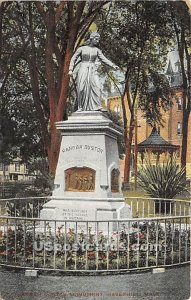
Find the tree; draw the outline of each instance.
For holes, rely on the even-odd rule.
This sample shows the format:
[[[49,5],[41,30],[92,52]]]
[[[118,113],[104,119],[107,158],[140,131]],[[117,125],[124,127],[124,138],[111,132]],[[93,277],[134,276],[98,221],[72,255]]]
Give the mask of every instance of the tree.
[[[188,128],[188,124],[190,115],[191,107],[191,95],[190,91],[191,81],[191,76],[190,55],[189,50],[191,46],[190,33],[191,35],[190,18],[189,9],[185,3],[178,1],[172,4],[169,4],[169,10],[168,10],[170,17],[170,21],[174,30],[174,34],[176,39],[178,50],[182,77],[183,101],[183,112],[182,135],[182,144],[181,159],[181,163],[182,167],[186,167],[187,153],[187,146]]]
[[[11,2],[9,6],[3,3],[1,7],[3,12],[0,15],[1,19],[0,26],[2,50],[1,61],[6,61],[3,65],[3,77],[1,89],[1,93],[4,97],[10,87],[12,79],[14,80],[16,92],[28,87],[27,94],[32,94],[32,101],[35,108],[36,116],[38,120],[39,130],[38,134],[41,136],[45,151],[48,157],[50,173],[54,174],[55,172],[60,146],[60,136],[56,129],[55,123],[62,120],[66,117],[68,96],[69,92],[69,79],[68,72],[70,60],[75,49],[84,37],[95,17],[101,8],[107,1],[96,2],[78,1],[62,1],[59,3],[52,1],[44,2],[37,1],[33,2]]]
[[[111,3],[105,10],[101,8],[110,1],[64,1],[58,2],[50,1],[44,2],[36,1],[34,2],[3,2],[0,6],[0,53],[2,70],[1,71],[1,114],[6,115],[7,122],[10,127],[10,134],[17,133],[16,138],[8,141],[4,138],[5,148],[8,143],[10,152],[17,140],[22,147],[23,157],[28,143],[31,147],[30,155],[37,153],[42,156],[48,156],[50,173],[54,174],[58,157],[60,141],[60,136],[55,127],[55,122],[62,120],[67,117],[67,108],[70,104],[68,99],[69,91],[69,84],[68,69],[71,56],[85,36],[90,26],[95,19],[102,38],[101,47],[107,54],[113,62],[120,66],[125,75],[124,86],[122,94],[122,102],[124,122],[124,135],[126,147],[126,156],[124,181],[129,182],[130,159],[131,147],[135,122],[135,113],[137,105],[142,109],[145,116],[150,122],[161,122],[161,107],[165,109],[169,106],[168,84],[161,73],[165,62],[168,46],[173,43],[172,38],[172,25],[181,46],[180,51],[184,57],[188,58],[188,16],[187,11],[183,3],[148,2],[140,1],[133,3],[124,1]],[[188,87],[189,87],[189,66],[183,70],[187,80],[184,87],[186,97],[184,113],[182,164],[184,164],[187,141],[187,128],[190,106]],[[130,120],[126,118],[126,109],[130,109]],[[24,125],[19,115],[26,116]],[[4,136],[6,130],[1,129]],[[154,88],[150,89],[152,82]],[[178,18],[183,13],[183,18]],[[184,45],[186,51],[182,51]],[[180,28],[184,29],[181,34]],[[170,4],[171,11],[168,10]],[[113,44],[111,48],[111,39]]]
[[[152,123],[161,122],[161,107],[167,109],[170,104],[170,86],[162,73],[166,60],[167,53],[172,41],[171,36],[170,24],[165,22],[164,14],[166,10],[166,3],[141,1],[134,3],[122,1],[123,2],[116,2],[110,10],[109,18],[105,20],[105,14],[99,24],[100,31],[103,31],[102,48],[110,54],[110,59],[120,66],[125,75],[124,86],[121,98],[123,112],[125,151],[126,149],[124,176],[124,185],[128,184],[129,180],[130,167],[131,149],[135,124],[135,113],[137,105],[143,109],[146,118]],[[127,121],[127,108],[130,113],[130,119]],[[111,40],[113,47],[110,46]]]

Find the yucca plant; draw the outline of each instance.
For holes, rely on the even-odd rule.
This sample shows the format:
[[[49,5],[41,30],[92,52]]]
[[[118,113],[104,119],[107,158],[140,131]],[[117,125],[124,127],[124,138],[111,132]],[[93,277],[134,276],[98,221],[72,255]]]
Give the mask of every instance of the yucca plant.
[[[138,176],[138,185],[144,189],[150,197],[154,198],[173,199],[178,195],[187,192],[186,183],[185,169],[181,168],[176,162],[175,157],[172,157],[162,164],[152,165],[150,161],[147,161],[145,166],[139,169]]]

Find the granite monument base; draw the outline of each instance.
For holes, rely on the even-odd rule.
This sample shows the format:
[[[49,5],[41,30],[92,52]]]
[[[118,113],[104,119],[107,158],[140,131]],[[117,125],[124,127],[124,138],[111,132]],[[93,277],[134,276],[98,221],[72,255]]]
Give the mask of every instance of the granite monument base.
[[[131,217],[129,206],[125,203],[121,189],[121,184],[117,138],[124,133],[121,128],[112,122],[105,113],[98,111],[75,112],[67,121],[58,122],[56,125],[61,132],[62,139],[55,179],[55,186],[52,197],[52,200],[45,204],[41,212],[41,218],[63,221],[74,220],[80,222],[91,221],[116,220],[125,219]],[[107,225],[102,224],[102,230],[106,230]],[[111,226],[114,231],[115,221]]]
[[[130,210],[128,205],[124,203],[124,199],[115,199],[110,198],[106,199],[87,199],[71,198],[69,199],[56,199],[52,200],[45,204],[41,213],[41,218],[43,219],[56,220],[57,226],[65,227],[65,222],[62,221],[67,221],[67,227],[71,229],[76,229],[76,222],[78,222],[78,232],[80,229],[84,231],[91,227],[93,231],[96,231],[96,224],[99,223],[99,231],[107,232],[118,231],[118,224],[114,220],[122,220],[127,218],[131,216]]]

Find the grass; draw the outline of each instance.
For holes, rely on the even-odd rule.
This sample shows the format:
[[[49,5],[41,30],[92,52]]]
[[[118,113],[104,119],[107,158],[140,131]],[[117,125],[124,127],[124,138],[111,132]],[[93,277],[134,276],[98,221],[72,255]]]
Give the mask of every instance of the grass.
[[[132,205],[132,216],[141,218],[142,217],[150,217],[159,216],[159,214],[155,214],[154,211],[155,202],[154,201],[145,199],[146,200],[138,200],[137,202],[136,198],[147,198],[148,196],[147,194],[142,191],[138,190],[139,191],[126,191],[124,192],[124,196],[126,199],[126,203],[130,205],[130,208]],[[184,213],[184,203],[186,202],[187,203],[186,208],[186,215],[190,214],[189,213],[188,210],[188,206],[190,202],[191,201],[185,199],[185,201],[185,202],[175,202],[177,203],[172,206],[172,215],[175,216],[175,210],[177,216],[185,214]],[[132,198],[130,197],[135,197],[135,199],[129,199],[127,198]],[[170,213],[166,215],[170,217]],[[181,199],[183,198],[182,196]],[[165,213],[164,216],[165,218]]]

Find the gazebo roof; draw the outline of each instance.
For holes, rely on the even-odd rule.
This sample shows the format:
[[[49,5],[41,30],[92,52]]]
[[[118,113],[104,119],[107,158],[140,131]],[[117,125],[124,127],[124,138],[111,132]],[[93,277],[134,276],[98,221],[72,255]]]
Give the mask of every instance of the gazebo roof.
[[[150,150],[153,152],[173,152],[178,150],[180,146],[178,145],[173,145],[162,138],[155,127],[154,127],[150,135],[147,139],[142,142],[138,144],[138,150],[139,152],[143,152],[149,150]]]

